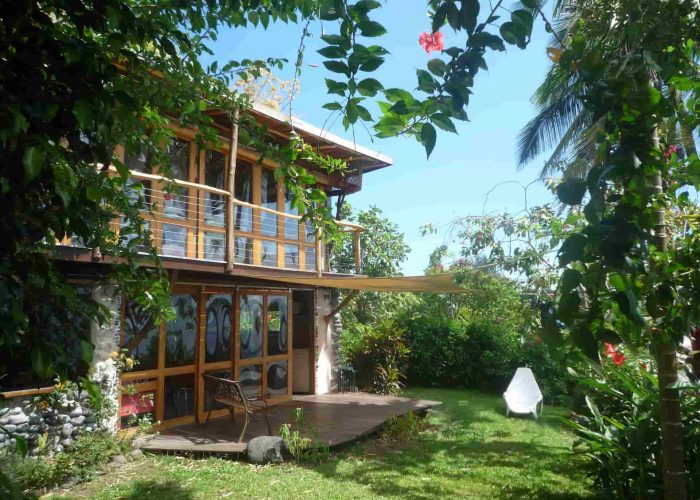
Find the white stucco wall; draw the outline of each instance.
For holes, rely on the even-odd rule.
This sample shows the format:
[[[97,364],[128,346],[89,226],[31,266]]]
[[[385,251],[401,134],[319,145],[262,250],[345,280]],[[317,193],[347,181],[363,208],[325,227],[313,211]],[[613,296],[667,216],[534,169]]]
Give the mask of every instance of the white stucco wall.
[[[324,394],[330,392],[335,389],[336,348],[337,349],[336,341],[335,322],[331,319],[330,323],[324,319],[331,311],[333,306],[333,302],[331,290],[327,289],[317,289],[315,293],[315,302],[316,306],[315,317],[315,340],[316,344],[315,349],[316,355],[315,394]]]

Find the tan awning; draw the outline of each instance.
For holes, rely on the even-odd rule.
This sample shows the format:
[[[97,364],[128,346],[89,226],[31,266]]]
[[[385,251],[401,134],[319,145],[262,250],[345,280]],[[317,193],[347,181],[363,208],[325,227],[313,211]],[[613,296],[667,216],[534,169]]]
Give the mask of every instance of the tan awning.
[[[364,291],[435,293],[464,293],[469,290],[460,287],[454,283],[454,274],[437,274],[425,276],[406,276],[386,278],[375,278],[359,276],[340,276],[336,275],[319,277],[255,276],[263,279],[301,285],[346,289]]]

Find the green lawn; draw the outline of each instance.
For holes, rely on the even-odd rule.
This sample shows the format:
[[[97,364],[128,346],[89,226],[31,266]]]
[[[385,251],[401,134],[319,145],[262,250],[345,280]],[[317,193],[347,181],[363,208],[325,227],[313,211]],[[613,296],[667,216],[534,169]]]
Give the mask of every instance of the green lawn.
[[[169,456],[151,456],[67,492],[60,498],[131,499],[153,498],[172,499],[247,498],[361,498],[384,497],[417,498],[593,498],[590,481],[582,474],[582,461],[569,452],[573,437],[557,420],[565,411],[546,407],[543,417],[536,421],[530,418],[505,418],[501,398],[472,391],[456,390],[422,389],[408,392],[413,396],[442,401],[443,405],[429,415],[428,428],[412,441],[400,443],[377,439],[369,439],[337,453],[329,462],[318,465],[290,465],[257,467],[220,458],[194,459]]]

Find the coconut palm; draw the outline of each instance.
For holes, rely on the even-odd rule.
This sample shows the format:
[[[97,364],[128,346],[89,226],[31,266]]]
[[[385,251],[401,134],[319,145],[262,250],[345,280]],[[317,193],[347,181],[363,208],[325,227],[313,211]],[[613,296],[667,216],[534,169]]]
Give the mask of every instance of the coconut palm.
[[[595,133],[605,125],[605,114],[597,116],[583,105],[587,90],[576,73],[563,68],[555,63],[549,70],[542,84],[537,88],[531,100],[537,109],[537,115],[526,124],[519,134],[517,156],[518,167],[522,168],[543,153],[551,151],[539,174],[541,180],[558,173],[562,173],[566,176],[586,176],[595,154]],[[579,22],[582,3],[563,0],[554,6],[555,17],[553,47],[568,36],[570,28]],[[668,121],[660,132],[666,139],[666,143],[678,145],[683,156],[697,153],[693,132],[684,125],[679,116]],[[625,50],[608,38],[597,47],[601,51],[614,51]],[[679,91],[670,88],[662,82],[657,85],[668,95],[679,101],[683,96]],[[550,56],[556,59],[559,50],[551,49]]]

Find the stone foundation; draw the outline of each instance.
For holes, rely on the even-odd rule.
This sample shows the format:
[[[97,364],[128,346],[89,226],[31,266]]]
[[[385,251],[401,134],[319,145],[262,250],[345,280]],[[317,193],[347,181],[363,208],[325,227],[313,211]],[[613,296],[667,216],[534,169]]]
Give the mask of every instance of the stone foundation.
[[[92,298],[109,308],[111,319],[103,325],[91,324],[90,339],[94,346],[93,366],[88,377],[101,386],[104,400],[103,409],[97,416],[91,406],[87,392],[67,391],[55,392],[50,395],[29,396],[0,400],[0,425],[13,434],[21,436],[27,440],[28,450],[31,455],[37,455],[43,450],[49,453],[62,451],[70,447],[75,439],[83,433],[101,429],[116,433],[119,390],[119,374],[111,354],[118,350],[119,341],[121,300],[113,285],[99,285],[92,288]],[[0,449],[15,443],[17,440],[0,431]]]

